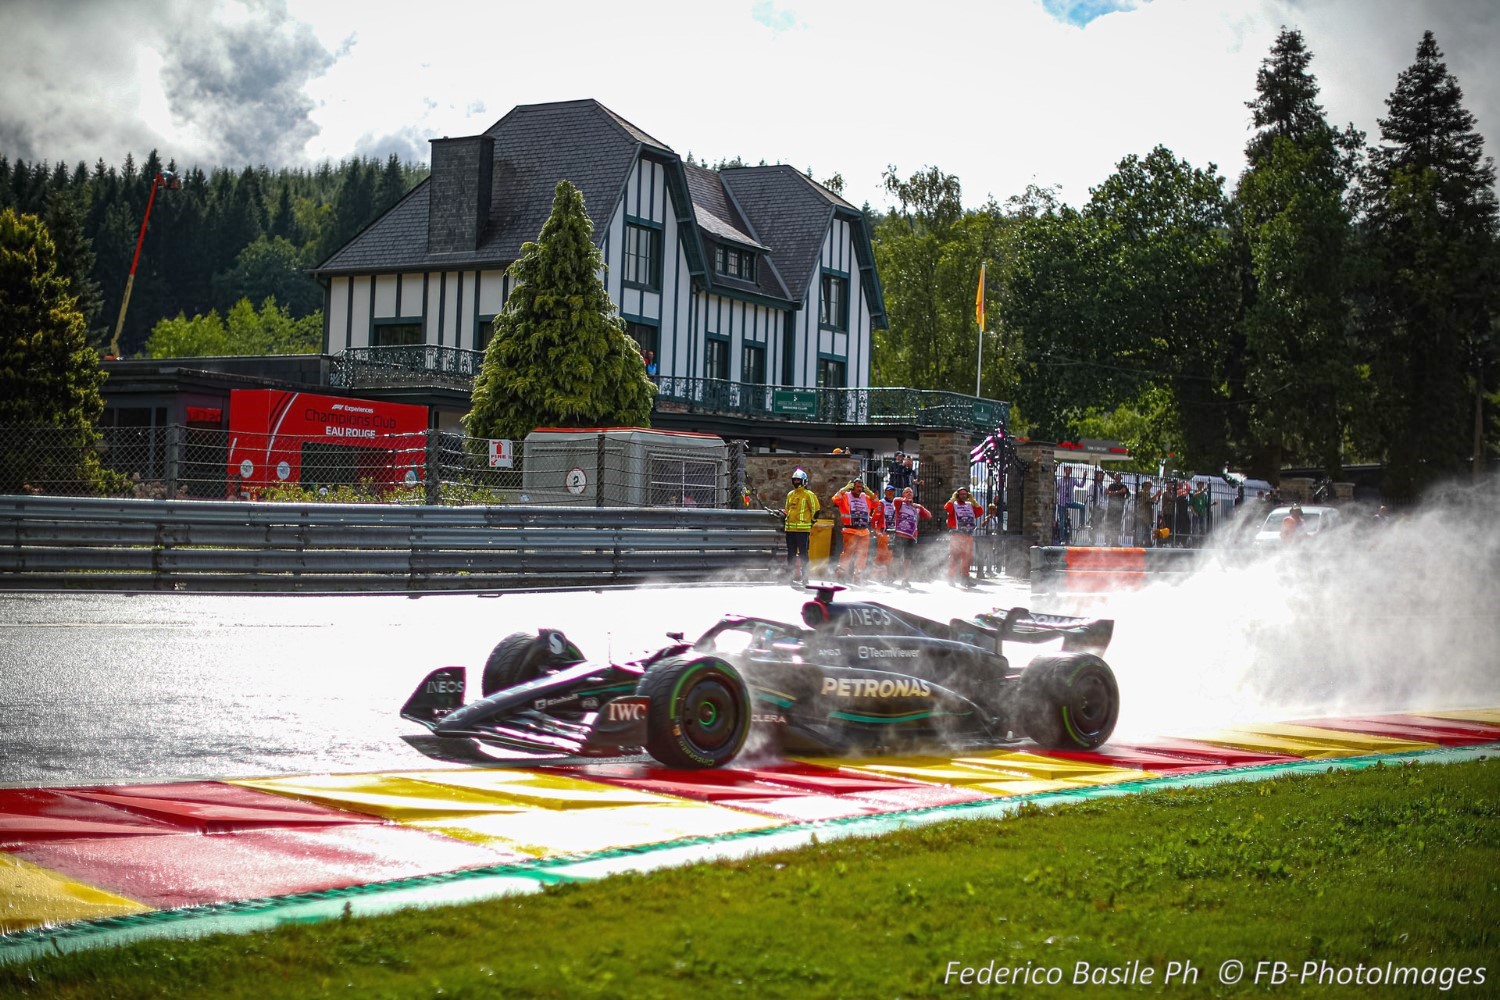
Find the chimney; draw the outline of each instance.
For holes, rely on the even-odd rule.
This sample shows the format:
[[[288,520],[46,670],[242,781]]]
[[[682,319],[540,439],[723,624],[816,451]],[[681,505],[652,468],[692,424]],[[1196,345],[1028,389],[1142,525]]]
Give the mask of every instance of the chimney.
[[[472,252],[477,249],[483,236],[491,205],[494,140],[488,134],[450,139],[446,138],[432,140],[429,205],[428,253]]]

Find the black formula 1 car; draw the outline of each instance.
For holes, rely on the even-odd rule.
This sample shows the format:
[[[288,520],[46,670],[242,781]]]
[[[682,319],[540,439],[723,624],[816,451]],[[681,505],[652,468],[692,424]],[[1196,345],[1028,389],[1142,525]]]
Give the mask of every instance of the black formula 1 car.
[[[448,741],[566,755],[605,756],[646,751],[658,761],[674,768],[721,767],[739,754],[752,728],[767,730],[784,749],[859,754],[924,746],[992,746],[1028,738],[1046,748],[1093,749],[1108,740],[1118,716],[1118,687],[1101,655],[1112,637],[1113,621],[1035,614],[1017,607],[941,624],[879,603],[833,601],[837,586],[824,586],[802,607],[802,626],[735,614],[725,617],[692,643],[672,632],[673,643],[643,659],[619,664],[590,662],[561,631],[510,634],[495,647],[483,670],[481,699],[466,703],[465,668],[448,666],[429,673],[400,713]],[[1005,642],[1042,643],[1061,639],[1060,653],[1036,656],[1024,669],[1013,669],[1003,651]]]

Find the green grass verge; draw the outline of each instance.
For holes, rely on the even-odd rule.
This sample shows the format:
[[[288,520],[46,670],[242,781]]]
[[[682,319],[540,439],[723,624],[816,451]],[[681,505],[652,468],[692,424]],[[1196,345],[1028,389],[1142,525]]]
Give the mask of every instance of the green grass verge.
[[[478,904],[281,928],[272,932],[91,950],[0,968],[0,995],[64,997],[664,997],[833,997],[1089,995],[1100,990],[1075,981],[1080,972],[1124,980],[1103,987],[1189,995],[1497,995],[1500,968],[1500,763],[1485,759],[1464,764],[1384,766],[1094,801],[994,820],[948,822],[875,839],[834,841],[794,852],[570,885]],[[1220,967],[1232,959],[1245,963],[1243,980],[1222,985]],[[974,982],[988,976],[1024,980],[1018,985]],[[1324,981],[1297,979],[1308,968]]]

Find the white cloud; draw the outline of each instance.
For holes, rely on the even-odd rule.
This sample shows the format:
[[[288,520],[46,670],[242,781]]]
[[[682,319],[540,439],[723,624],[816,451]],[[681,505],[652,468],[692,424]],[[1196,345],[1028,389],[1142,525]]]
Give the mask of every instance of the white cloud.
[[[880,174],[891,163],[904,175],[930,164],[961,177],[967,204],[1017,195],[1030,183],[1062,186],[1064,200],[1079,204],[1123,156],[1161,144],[1199,168],[1215,162],[1232,183],[1240,171],[1256,71],[1282,24],[1303,30],[1331,121],[1356,124],[1375,139],[1384,99],[1413,57],[1423,29],[1432,28],[1485,134],[1500,138],[1500,84],[1491,55],[1500,39],[1500,8],[1487,0],[1153,0],[1133,6],[1108,0],[1064,4],[1054,16],[1037,0],[976,4],[958,0],[737,0],[728,4],[667,0],[628,5],[591,0],[558,0],[545,6],[480,0],[432,0],[418,7],[380,0],[164,0],[148,3],[95,2],[55,7],[40,0],[9,0],[10,58],[0,61],[7,108],[0,112],[0,152],[16,157],[118,162],[128,149],[140,157],[153,146],[184,163],[307,162],[363,154],[425,157],[427,139],[480,132],[517,104],[593,97],[684,154],[710,161],[732,156],[810,167],[819,178],[842,172],[851,201],[886,205]],[[210,72],[170,42],[206,36],[193,50],[215,54]],[[194,73],[209,78],[209,93],[196,93]],[[246,52],[246,38],[259,39],[266,52]]]

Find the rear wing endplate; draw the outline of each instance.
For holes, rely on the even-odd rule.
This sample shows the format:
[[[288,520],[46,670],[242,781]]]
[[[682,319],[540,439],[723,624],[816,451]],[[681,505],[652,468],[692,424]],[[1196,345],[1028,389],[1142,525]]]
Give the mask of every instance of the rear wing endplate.
[[[1098,619],[1034,613],[1025,608],[997,609],[991,612],[978,614],[973,619],[954,619],[949,626],[953,637],[960,640],[967,633],[975,638],[964,640],[984,645],[977,637],[984,636],[993,641],[996,653],[1001,654],[1004,641],[1012,641],[1027,644],[1039,644],[1062,639],[1064,651],[1103,654],[1112,639],[1114,624],[1113,619]]]

